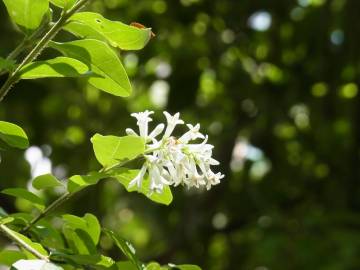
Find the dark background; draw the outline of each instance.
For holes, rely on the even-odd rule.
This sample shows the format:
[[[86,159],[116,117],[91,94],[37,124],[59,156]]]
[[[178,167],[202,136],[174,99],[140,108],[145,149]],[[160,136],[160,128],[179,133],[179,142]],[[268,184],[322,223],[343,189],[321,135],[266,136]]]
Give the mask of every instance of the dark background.
[[[1,119],[19,124],[26,130],[32,144],[41,147],[51,160],[55,174],[69,176],[100,168],[93,155],[89,138],[95,133],[123,135],[126,127],[135,127],[130,112],[148,109],[157,111],[153,125],[165,119],[160,111],[181,112],[183,119],[191,123],[200,123],[215,147],[215,157],[221,161],[220,169],[227,177],[209,192],[174,188],[174,202],[168,207],[158,205],[135,193],[128,193],[116,182],[102,182],[75,197],[59,211],[83,216],[87,212],[97,214],[103,225],[115,229],[134,243],[141,260],[199,264],[205,270],[242,269],[256,270],[295,269],[347,270],[360,268],[360,151],[360,101],[358,93],[359,73],[360,1],[352,0],[262,0],[198,0],[148,1],[104,0],[95,2],[87,8],[99,12],[108,18],[129,23],[136,21],[153,28],[157,36],[140,52],[122,52],[135,91],[129,99],[118,98],[96,90],[80,79],[49,79],[19,82],[0,106]],[[30,178],[30,169],[22,151],[2,152],[0,188],[26,186]],[[23,38],[11,23],[2,4],[0,8],[0,56],[5,57]],[[29,205],[1,195],[1,206],[10,212],[31,210]],[[269,29],[258,29],[253,20],[271,15]],[[119,256],[105,240],[100,243],[109,255]],[[56,53],[48,49],[41,58],[53,57]],[[44,194],[49,202],[56,198],[56,193]],[[69,40],[70,35],[61,33],[57,40]]]

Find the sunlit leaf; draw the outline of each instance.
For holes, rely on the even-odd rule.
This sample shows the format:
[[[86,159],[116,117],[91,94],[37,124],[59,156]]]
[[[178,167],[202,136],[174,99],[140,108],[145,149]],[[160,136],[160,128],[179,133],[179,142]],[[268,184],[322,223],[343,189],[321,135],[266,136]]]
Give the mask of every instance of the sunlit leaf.
[[[129,96],[131,92],[131,86],[127,74],[117,54],[105,43],[101,41],[93,39],[86,39],[63,43],[50,42],[50,46],[58,50],[66,56],[77,59],[87,65],[91,71],[100,77],[92,77],[88,78],[88,82],[99,89],[114,95],[117,96]]]
[[[138,268],[130,261],[121,261],[116,263],[117,268],[115,269],[122,270],[138,270]],[[146,270],[148,270],[147,268]]]
[[[89,71],[88,67],[83,63],[75,59],[66,57],[58,57],[53,59],[42,61],[38,61],[30,63],[24,66],[20,71],[20,78],[25,79],[32,79],[52,77],[77,77],[88,76],[92,74],[87,71]]]
[[[90,185],[94,185],[100,180],[109,176],[105,173],[93,172],[88,175],[75,175],[69,178],[68,185],[68,191],[72,193],[80,190]]]
[[[100,164],[104,167],[109,167],[118,163],[128,161],[133,159],[144,153],[145,149],[145,144],[143,139],[139,137],[135,136],[126,136],[122,137],[112,136],[104,136],[99,134],[95,134],[91,139],[95,155]]]
[[[123,185],[128,192],[131,192],[136,191],[143,194],[151,200],[158,203],[168,205],[171,203],[173,198],[171,190],[169,186],[164,186],[162,193],[152,192],[150,190],[150,183],[149,178],[145,176],[140,189],[138,189],[136,185],[130,188],[129,189],[129,184],[131,180],[132,180],[138,175],[139,171],[140,170],[132,170],[121,168],[113,172],[113,176]]]
[[[45,14],[48,12],[49,6],[48,0],[3,0],[4,3],[11,18],[16,24],[20,26],[20,28],[25,30],[26,33],[32,32],[28,30],[33,30],[39,27]]]
[[[110,267],[115,264],[115,261],[111,258],[100,254],[82,255],[67,254],[56,252],[51,255],[51,258],[58,259],[60,258],[65,260],[70,263],[80,265],[89,265],[101,267]],[[109,268],[112,269],[114,268]]]
[[[116,21],[112,21],[105,18],[101,14],[90,12],[80,12],[75,14],[70,18],[71,22],[65,26],[65,31],[66,30],[82,38],[93,38],[103,40],[107,40],[112,46],[117,47],[123,50],[138,50],[143,48],[148,42],[151,36],[151,28],[139,28]]]
[[[158,263],[156,262],[152,262],[146,265],[146,270],[168,270],[168,267],[163,267]]]
[[[79,252],[79,254],[96,254],[96,246],[99,240],[101,230],[100,225],[97,219],[93,214],[87,214],[83,217],[79,217],[72,215],[63,215],[64,224],[63,231],[66,238],[69,244]]]
[[[14,219],[14,218],[10,216],[5,216],[7,217],[1,217],[0,220],[0,224],[5,224],[10,223],[15,220]]]
[[[172,268],[169,269],[184,270],[201,270],[201,268],[199,266],[186,264],[180,265],[174,265],[170,264],[168,265]]]
[[[22,252],[14,250],[2,250],[0,253],[0,265],[5,265],[10,266],[17,261],[22,259],[26,259],[26,257]]]
[[[63,185],[56,177],[51,174],[46,174],[38,176],[34,179],[33,178],[32,184],[34,188],[39,190],[42,189],[51,188],[59,186],[63,186]]]
[[[29,145],[28,139],[26,134],[22,128],[12,123],[7,122],[3,121],[0,121],[0,139],[4,141],[7,144],[13,147],[24,149],[28,147]]]

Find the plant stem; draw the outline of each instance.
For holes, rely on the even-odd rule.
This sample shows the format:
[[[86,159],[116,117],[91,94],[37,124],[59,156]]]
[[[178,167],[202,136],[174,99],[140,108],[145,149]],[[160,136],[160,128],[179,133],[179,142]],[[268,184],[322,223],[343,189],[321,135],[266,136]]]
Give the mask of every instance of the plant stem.
[[[10,229],[5,225],[3,224],[0,225],[0,230],[10,239],[17,243],[20,246],[40,259],[49,262],[49,260],[48,256],[43,255],[20,238]]]
[[[48,206],[44,211],[40,213],[32,220],[31,220],[29,224],[21,230],[22,233],[26,233],[28,231],[40,220],[45,217],[51,212],[60,206],[78,192],[69,193],[71,192],[66,192],[60,197]],[[139,156],[132,160],[127,160],[123,162],[114,165],[108,168],[103,168],[98,171],[101,173],[107,173],[116,168],[121,167],[128,163],[129,162],[137,159],[141,157],[142,156]]]
[[[12,51],[9,54],[6,58],[8,60],[14,60],[28,47],[32,45],[33,45],[36,40],[43,32],[49,28],[49,24],[44,24],[44,25],[40,27],[29,36],[26,36],[16,48]],[[2,75],[8,72],[8,70],[2,70],[1,72],[0,70],[0,75]]]
[[[60,197],[52,203],[42,212],[38,215],[32,220],[31,220],[29,224],[21,230],[22,234],[26,232],[41,219],[46,216],[51,212],[54,210],[69,199],[75,193],[71,193],[67,192]]]
[[[63,13],[59,19],[42,38],[37,44],[24,59],[15,70],[15,71],[11,73],[0,90],[0,102],[2,101],[9,91],[14,84],[19,81],[19,74],[21,69],[27,64],[31,62],[37,58],[37,57],[47,45],[56,35],[67,22],[68,19],[76,12],[83,7],[86,3],[91,0],[80,0],[69,10]]]

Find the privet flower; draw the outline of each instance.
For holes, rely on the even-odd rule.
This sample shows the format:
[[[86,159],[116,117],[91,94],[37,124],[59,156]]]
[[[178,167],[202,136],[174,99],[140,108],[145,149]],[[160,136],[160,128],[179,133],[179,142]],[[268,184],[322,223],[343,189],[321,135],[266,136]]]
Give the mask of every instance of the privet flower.
[[[35,259],[31,260],[27,260],[21,259],[13,264],[11,269],[22,270],[62,270],[64,269],[44,260]]]
[[[151,192],[156,192],[161,193],[165,185],[177,186],[181,184],[190,187],[205,187],[209,190],[214,185],[219,184],[224,175],[219,172],[216,173],[211,170],[211,165],[219,165],[218,161],[212,158],[212,153],[213,145],[207,143],[208,137],[200,133],[200,124],[193,125],[187,124],[189,130],[180,137],[176,137],[172,134],[176,126],[184,124],[184,121],[180,119],[180,113],[172,115],[167,112],[163,112],[166,118],[167,124],[159,124],[150,133],[148,125],[153,119],[149,116],[155,112],[149,111],[130,114],[137,119],[137,124],[139,128],[139,134],[131,129],[126,129],[126,134],[131,135],[140,136],[146,140],[146,154],[144,155],[145,161],[138,175],[129,183],[129,187],[137,186],[139,189],[146,173],[149,175]],[[203,141],[199,143],[193,143],[199,139]],[[161,139],[157,139],[162,132],[163,134]]]

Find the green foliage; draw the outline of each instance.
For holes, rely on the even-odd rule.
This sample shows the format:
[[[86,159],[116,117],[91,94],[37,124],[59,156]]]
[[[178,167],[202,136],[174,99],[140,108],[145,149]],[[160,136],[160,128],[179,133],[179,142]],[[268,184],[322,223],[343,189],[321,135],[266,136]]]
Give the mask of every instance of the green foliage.
[[[13,232],[11,233],[13,234],[24,242],[32,248],[41,254],[47,256],[48,254],[48,253],[40,243],[34,242],[30,239],[24,235],[15,231],[8,229]],[[23,250],[28,259],[36,258],[33,254],[26,250]]]
[[[8,216],[4,216],[6,217],[1,217],[0,220],[0,224],[5,224],[10,223],[15,220],[13,219],[15,218]]]
[[[116,245],[130,261],[134,265],[136,270],[141,270],[143,269],[142,264],[139,260],[136,254],[136,252],[134,248],[131,243],[121,237],[112,231],[110,230],[104,229],[105,233],[113,240]]]
[[[44,209],[44,203],[43,199],[39,197],[33,193],[25,189],[21,188],[9,188],[1,191],[1,193],[12,196],[14,196],[14,197],[26,200],[34,204],[37,208],[42,209]]]
[[[201,268],[195,265],[191,265],[187,264],[181,265],[168,264],[167,266],[162,266],[158,263],[154,262],[150,262],[146,267],[146,270],[201,270]]]
[[[3,0],[3,1],[12,20],[23,29],[25,33],[29,33],[39,27],[45,14],[48,12],[49,6],[48,0]]]
[[[126,136],[122,137],[112,136],[104,136],[99,134],[95,134],[91,139],[95,155],[99,163],[105,168],[107,168],[117,164],[127,162],[139,156],[144,153],[145,149],[145,144],[143,139],[139,137],[133,136]]]
[[[10,146],[18,148],[23,149],[27,148],[29,144],[27,136],[23,129],[15,124],[3,121],[0,121],[0,139],[2,140]]]
[[[73,251],[79,254],[93,254],[97,253],[96,249],[99,239],[101,230],[100,225],[96,217],[90,214],[86,214],[83,218],[71,215],[63,215],[64,224],[63,229],[64,234],[69,245],[72,247]]]
[[[123,23],[109,20],[97,13],[87,12],[80,12],[70,17],[70,23],[66,25],[65,29],[79,37],[90,39],[106,40],[111,46],[117,47],[123,50],[138,50],[144,48],[150,39],[151,35],[151,28],[145,28],[142,29],[127,25]]]
[[[95,267],[95,269],[104,269],[104,268],[108,269],[112,269],[114,268],[110,268],[115,264],[114,260],[109,257],[102,255],[97,254],[85,255],[78,255],[59,253],[53,253],[51,256],[52,259],[60,259],[64,260],[70,264],[73,265],[78,266],[80,267],[85,265]]]
[[[117,262],[116,265],[118,270],[138,270],[137,266],[132,263],[134,262],[130,261],[120,261],[122,262]]]
[[[53,59],[42,61],[38,61],[30,63],[26,65],[21,69],[20,74],[20,79],[32,79],[54,77],[82,77],[92,75],[89,72],[88,66],[81,62],[75,59],[66,57],[58,57]]]
[[[94,185],[100,180],[109,176],[105,173],[95,172],[93,172],[88,175],[81,176],[83,175],[75,175],[69,178],[68,185],[67,187],[69,192],[72,193],[77,192],[86,187],[90,185]]]
[[[44,220],[42,220],[37,223],[37,226],[34,226],[32,230],[32,235],[34,235],[42,245],[48,248],[55,250],[63,250],[65,247],[65,243],[64,238],[60,231],[56,228],[54,228],[52,223]],[[31,219],[32,221],[32,217],[24,216],[23,217],[19,216],[15,216],[11,216],[16,219],[15,220],[14,224],[18,224],[20,218],[23,218],[25,222],[24,224],[28,225]]]
[[[2,250],[0,253],[0,264],[3,265],[10,266],[17,261],[22,259],[26,259],[26,257],[22,252],[14,250]]]
[[[183,265],[177,265],[173,266],[173,268],[181,270],[200,270],[202,269],[198,266],[194,265],[185,264]]]
[[[38,176],[32,180],[32,186],[36,189],[41,190],[39,189],[55,188],[53,187],[63,186],[63,184],[54,176],[50,174],[46,174]]]
[[[153,201],[162,204],[169,205],[173,198],[170,188],[166,185],[162,193],[150,192],[150,181],[146,175],[141,187],[129,187],[129,183],[138,174],[139,170],[124,168],[125,164],[133,169],[146,152],[144,140],[137,136],[105,136],[96,133],[91,139],[96,159],[102,166],[100,171],[71,176],[65,185],[52,174],[45,174],[35,177],[31,182],[33,187],[40,191],[38,196],[25,188],[5,188],[2,193],[16,198],[16,205],[21,211],[9,215],[0,207],[0,231],[18,246],[20,251],[6,250],[0,251],[0,265],[6,265],[15,270],[73,270],[77,269],[142,270],[150,269],[140,259],[132,244],[118,232],[102,228],[98,218],[92,214],[86,214],[82,217],[66,214],[60,217],[53,213],[70,198],[85,187],[96,184],[103,178],[114,178],[123,185],[128,192],[137,191]],[[90,84],[96,88],[113,95],[125,97],[131,95],[132,89],[128,76],[120,58],[118,49],[125,50],[140,50],[148,43],[153,34],[150,28],[142,27],[139,23],[134,26],[107,19],[98,13],[78,11],[88,3],[84,0],[3,0],[11,18],[27,36],[6,59],[0,57],[0,73],[4,74],[8,72],[8,77],[0,90],[0,102],[18,81],[23,80],[56,77],[82,77]],[[0,140],[9,146],[24,149],[30,145],[27,136],[19,126],[8,122],[0,121]],[[45,162],[52,149],[46,145],[42,145],[43,152],[30,149],[24,154],[31,167],[31,175],[37,175],[36,167],[43,161]],[[112,241],[129,261],[117,262],[111,257],[103,255],[105,249]],[[79,40],[60,42],[53,41],[59,30],[65,30],[75,35]],[[162,266],[153,262],[150,267],[158,269],[200,270],[190,265],[174,265]],[[35,109],[46,110],[51,107],[45,114],[50,116],[57,104],[44,102],[44,105],[31,104]],[[60,186],[68,191],[46,207],[44,198],[52,198],[58,191]],[[84,112],[73,107],[62,106],[62,100],[60,106],[76,119]],[[48,46],[65,55],[59,57],[53,56],[54,50],[45,53],[45,57],[50,59],[35,61]],[[90,88],[85,94],[91,103],[99,97],[94,88]],[[55,175],[67,174],[67,169],[60,166],[54,169]],[[30,129],[31,137],[42,129],[41,124]],[[15,175],[23,173],[17,166],[10,166]],[[100,101],[96,104],[103,110],[107,110],[107,104]],[[54,15],[57,21],[52,21],[53,10],[49,9],[49,3],[55,6]],[[26,107],[22,112],[19,116],[28,117]],[[30,172],[25,168],[28,174],[20,179],[29,179]],[[61,141],[63,135],[54,134]],[[69,159],[82,156],[68,155]],[[58,121],[60,126],[63,118],[59,116]],[[101,238],[102,230],[107,237]],[[86,163],[86,158],[80,158],[82,162]],[[16,186],[19,179],[14,177]],[[16,159],[25,162],[23,157]],[[31,206],[40,209],[34,211]],[[43,140],[35,140],[37,144]]]
[[[139,188],[136,186],[129,188],[129,184],[131,180],[135,178],[138,174],[140,170],[130,170],[122,168],[113,171],[112,174],[125,188],[128,192],[133,192],[135,191],[143,194],[151,200],[158,203],[168,205],[172,202],[173,198],[171,190],[168,186],[165,186],[162,192],[163,193],[151,192],[149,190],[150,182],[147,176],[143,182],[141,187]]]
[[[117,96],[128,96],[131,92],[131,86],[125,70],[119,58],[113,50],[104,42],[92,39],[86,39],[63,43],[53,42],[49,45],[53,48],[58,50],[66,56],[77,59],[87,65],[91,71],[100,77],[92,77],[88,78],[88,82],[99,89],[114,95]]]

